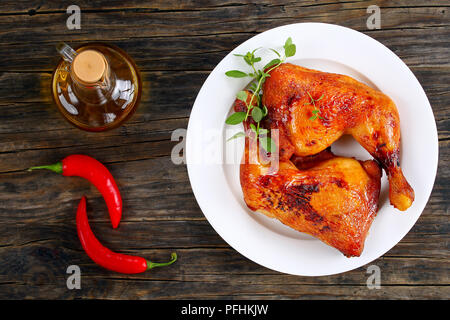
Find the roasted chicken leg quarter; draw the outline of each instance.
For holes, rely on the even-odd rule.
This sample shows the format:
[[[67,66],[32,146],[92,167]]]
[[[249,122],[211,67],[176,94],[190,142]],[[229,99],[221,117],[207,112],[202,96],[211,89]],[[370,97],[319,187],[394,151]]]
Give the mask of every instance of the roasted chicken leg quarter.
[[[251,210],[260,212],[270,217],[277,219],[286,225],[298,231],[310,234],[341,251],[347,257],[358,256],[362,253],[366,236],[378,209],[378,202],[380,186],[381,169],[375,161],[371,160],[360,162],[351,158],[336,157],[331,154],[317,157],[318,163],[297,161],[309,168],[301,171],[289,160],[279,162],[278,170],[274,173],[264,157],[264,153],[257,148],[254,137],[250,134],[246,139],[245,153],[240,166],[240,180],[245,202]]]
[[[393,101],[386,95],[348,76],[317,71],[286,63],[272,70],[263,87],[263,104],[269,109],[270,127],[279,129],[284,149],[293,149],[296,156],[306,156],[316,154],[328,147],[341,136],[345,134],[350,134],[380,163],[387,173],[389,181],[389,195],[391,204],[403,211],[410,207],[414,199],[414,192],[404,176],[400,167],[399,155],[400,149],[400,121],[397,109]]]

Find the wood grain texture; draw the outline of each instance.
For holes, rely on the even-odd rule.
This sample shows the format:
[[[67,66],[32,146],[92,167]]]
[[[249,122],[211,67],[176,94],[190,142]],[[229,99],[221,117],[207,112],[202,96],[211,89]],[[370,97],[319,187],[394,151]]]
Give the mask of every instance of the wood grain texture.
[[[0,5],[0,299],[44,298],[157,299],[198,299],[207,298],[230,299],[364,299],[450,299],[449,244],[450,116],[450,1],[260,1],[256,4],[249,1],[134,1],[76,1],[82,11],[81,30],[66,30],[67,3],[63,1],[4,0]],[[382,268],[381,290],[368,290],[366,266],[343,274],[323,277],[300,277],[280,274],[249,261],[227,245],[206,221],[193,196],[185,166],[174,165],[170,160],[172,130],[186,128],[191,108],[199,89],[215,65],[232,49],[255,34],[284,24],[309,21],[339,24],[365,33],[389,47],[410,67],[424,88],[432,106],[439,133],[439,167],[433,192],[426,208],[417,223],[404,239],[386,254],[372,263]],[[142,73],[144,89],[141,104],[136,114],[122,127],[103,133],[89,133],[76,129],[63,120],[51,100],[50,85],[51,73],[59,59],[54,48],[59,41],[65,41],[74,46],[95,39],[115,44],[127,51],[136,61]],[[82,194],[88,195],[92,228],[102,242],[116,251],[166,260],[172,251],[179,253],[179,261],[171,267],[133,276],[116,274],[99,268],[85,255],[77,238],[74,219],[76,206]],[[83,153],[93,156],[107,165],[118,182],[124,202],[124,216],[119,230],[111,230],[104,202],[97,190],[80,178],[66,178],[47,172],[25,172],[30,165],[54,162],[71,153]],[[82,290],[66,289],[66,268],[74,263],[82,269]],[[381,6],[381,30],[366,30],[367,7],[373,4]]]

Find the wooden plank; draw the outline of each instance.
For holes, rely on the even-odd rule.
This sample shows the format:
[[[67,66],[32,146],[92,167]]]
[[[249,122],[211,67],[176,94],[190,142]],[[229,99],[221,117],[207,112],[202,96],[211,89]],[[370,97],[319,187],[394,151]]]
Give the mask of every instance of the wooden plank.
[[[50,233],[47,239],[29,242],[16,246],[9,246],[0,248],[2,265],[8,266],[7,271],[0,273],[0,283],[5,282],[12,277],[20,281],[28,281],[36,271],[44,270],[56,278],[63,278],[67,277],[65,270],[71,264],[79,265],[84,276],[114,279],[155,281],[156,280],[168,280],[188,282],[203,281],[224,281],[232,275],[230,282],[245,284],[256,282],[260,277],[260,283],[267,286],[292,284],[301,285],[309,284],[324,285],[340,284],[365,286],[368,277],[367,270],[368,265],[375,265],[379,267],[381,272],[381,280],[383,285],[399,285],[403,284],[420,285],[449,285],[448,267],[448,257],[395,257],[385,256],[376,260],[365,266],[348,272],[336,275],[319,277],[306,277],[287,275],[265,268],[247,259],[229,247],[188,247],[174,248],[169,246],[165,248],[134,248],[127,250],[115,249],[123,253],[139,255],[158,261],[168,260],[171,252],[176,251],[178,255],[178,261],[169,268],[155,269],[151,272],[132,275],[119,274],[101,268],[94,263],[90,259],[83,251],[79,241],[73,242],[70,233],[77,231],[66,228],[66,233],[59,238],[54,239]],[[20,257],[27,257],[26,260],[16,260]],[[17,259],[6,259],[7,255]],[[114,244],[107,244],[113,249]],[[18,268],[23,270],[17,274]]]
[[[143,71],[154,71],[195,70],[200,71],[211,70],[227,53],[246,40],[256,34],[256,30],[236,34],[200,35],[181,35],[177,34],[166,36],[145,35],[145,30],[135,31],[139,38],[109,30],[104,30],[100,38],[89,36],[89,38],[80,38],[69,32],[65,41],[75,47],[80,44],[87,41],[101,40],[115,44],[127,51]],[[448,39],[450,35],[450,29],[446,26],[434,26],[424,30],[410,29],[402,29],[396,30],[384,29],[371,31],[361,30],[387,46],[398,55],[410,66],[450,66],[448,58]],[[60,27],[43,35],[45,43],[39,45],[28,42],[9,43],[4,40],[12,37],[16,39],[18,35],[4,36],[0,35],[0,43],[5,44],[5,49],[0,52],[0,71],[18,71],[22,70],[52,72],[59,59],[55,46],[60,40]],[[23,36],[25,37],[36,28],[32,24],[29,30],[23,30]],[[148,33],[153,32],[153,26],[148,26]],[[52,18],[47,21],[38,23],[49,24]],[[33,39],[40,35],[32,35]],[[0,20],[0,28],[3,24]],[[416,43],[422,43],[418,47]],[[300,50],[302,44],[298,44]],[[94,26],[90,28],[98,28]]]
[[[129,281],[106,279],[100,279],[84,280],[82,290],[70,290],[54,284],[46,286],[42,284],[50,281],[56,284],[56,280],[43,273],[36,276],[41,284],[33,285],[17,283],[6,283],[1,285],[0,299],[31,299],[37,296],[49,299],[128,299],[132,300],[157,299],[171,299],[175,300],[184,299],[224,299],[228,300],[241,299],[275,300],[282,299],[307,300],[332,299],[424,299],[443,300],[450,295],[450,290],[448,286],[384,286],[377,290],[370,290],[363,286],[342,286],[292,285],[267,287],[257,283],[253,283],[240,288],[226,281],[214,282],[187,282],[165,281]],[[63,284],[65,279],[60,280]]]
[[[143,93],[140,105],[133,119],[138,118],[137,122],[147,122],[160,119],[166,119],[188,117],[193,103],[197,93],[209,72],[160,72],[143,72]],[[13,73],[5,72],[0,74],[0,95],[0,109],[5,120],[12,121],[32,121],[39,117],[52,120],[61,118],[53,105],[51,89],[51,73]],[[45,129],[62,128],[56,122],[50,122]],[[0,124],[0,134],[3,128],[11,128],[10,122]],[[37,120],[34,125],[39,125]],[[21,127],[28,128],[23,125]]]
[[[107,165],[114,176],[121,191],[124,205],[124,221],[136,221],[158,219],[164,220],[173,219],[204,218],[193,197],[185,167],[172,164],[169,157],[159,157],[140,161],[133,161],[119,162]],[[30,222],[46,221],[58,223],[70,221],[79,200],[83,194],[87,195],[92,206],[106,219],[105,213],[106,207],[98,191],[88,182],[80,178],[67,178],[48,172],[37,172],[33,173],[21,172],[3,175],[0,181],[0,211],[8,212],[8,215],[0,215],[0,221]],[[95,155],[101,161],[103,152],[99,149]],[[5,241],[6,237],[0,236]]]
[[[78,0],[78,5],[84,10],[99,12],[112,11],[138,11],[142,9],[158,11],[170,11],[205,10],[223,7],[223,8],[235,6],[240,7],[246,6],[250,7],[265,6],[289,6],[293,4],[282,0],[265,0],[259,1],[257,5],[253,1],[247,0],[242,0],[238,1],[230,0],[213,0],[179,1],[175,0],[157,1],[157,0],[146,2],[135,0],[128,1],[112,0],[104,0],[96,1],[94,6],[89,0]],[[45,2],[38,0],[23,0],[13,1],[7,0],[2,2],[0,9],[2,14],[27,14],[31,15],[44,14],[48,11],[58,11],[65,12],[68,5],[62,2]],[[383,8],[396,7],[412,8],[413,7],[426,7],[449,6],[448,1],[444,0],[433,0],[425,2],[418,0],[399,0],[393,1],[385,0],[377,1],[377,5]],[[307,0],[295,3],[299,7],[329,7],[338,4],[344,5],[350,7],[367,7],[373,4],[371,0],[345,1],[335,1],[331,0],[325,1]]]
[[[439,260],[418,258],[382,258],[373,262],[381,269],[381,290],[369,290],[366,285],[367,278],[366,267],[338,275],[315,278],[284,275],[259,266],[245,259],[233,250],[225,248],[213,249],[177,249],[180,260],[169,268],[155,269],[147,273],[136,275],[120,275],[104,270],[93,264],[80,249],[80,245],[67,248],[61,247],[61,241],[58,239],[27,244],[18,248],[2,248],[0,251],[7,251],[9,257],[29,257],[19,263],[10,260],[2,261],[2,265],[7,266],[8,273],[0,273],[0,298],[23,298],[44,295],[50,298],[74,298],[79,297],[90,298],[109,297],[134,299],[138,298],[153,299],[169,298],[173,299],[188,298],[278,298],[296,299],[327,298],[335,297],[350,298],[357,292],[359,298],[432,298],[441,299],[449,294],[448,266],[445,259]],[[69,291],[65,286],[66,268],[73,263],[79,265],[82,272],[82,289]],[[152,257],[156,260],[166,260],[171,249],[139,250],[139,254]],[[124,288],[127,294],[122,296]]]

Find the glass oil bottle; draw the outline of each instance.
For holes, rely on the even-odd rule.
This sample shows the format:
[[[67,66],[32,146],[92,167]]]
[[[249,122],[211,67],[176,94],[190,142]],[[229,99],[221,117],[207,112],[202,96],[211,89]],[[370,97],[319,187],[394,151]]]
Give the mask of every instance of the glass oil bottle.
[[[136,66],[132,60],[123,50],[111,45],[100,43],[91,43],[79,47],[76,51],[66,44],[62,43],[56,47],[62,58],[55,70],[52,79],[52,95],[59,110],[68,121],[79,128],[89,131],[102,131],[117,127],[129,118],[136,109],[139,103],[142,89],[141,79]]]

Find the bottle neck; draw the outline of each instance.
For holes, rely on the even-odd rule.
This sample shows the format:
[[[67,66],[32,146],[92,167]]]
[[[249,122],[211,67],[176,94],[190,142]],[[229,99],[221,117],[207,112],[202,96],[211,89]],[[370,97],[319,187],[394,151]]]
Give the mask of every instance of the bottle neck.
[[[107,102],[111,96],[112,90],[114,87],[115,78],[107,60],[102,53],[90,49],[91,57],[88,56],[88,52],[81,52],[76,55],[71,64],[70,69],[70,74],[73,84],[73,89],[76,96],[84,102],[95,105],[101,105]]]

